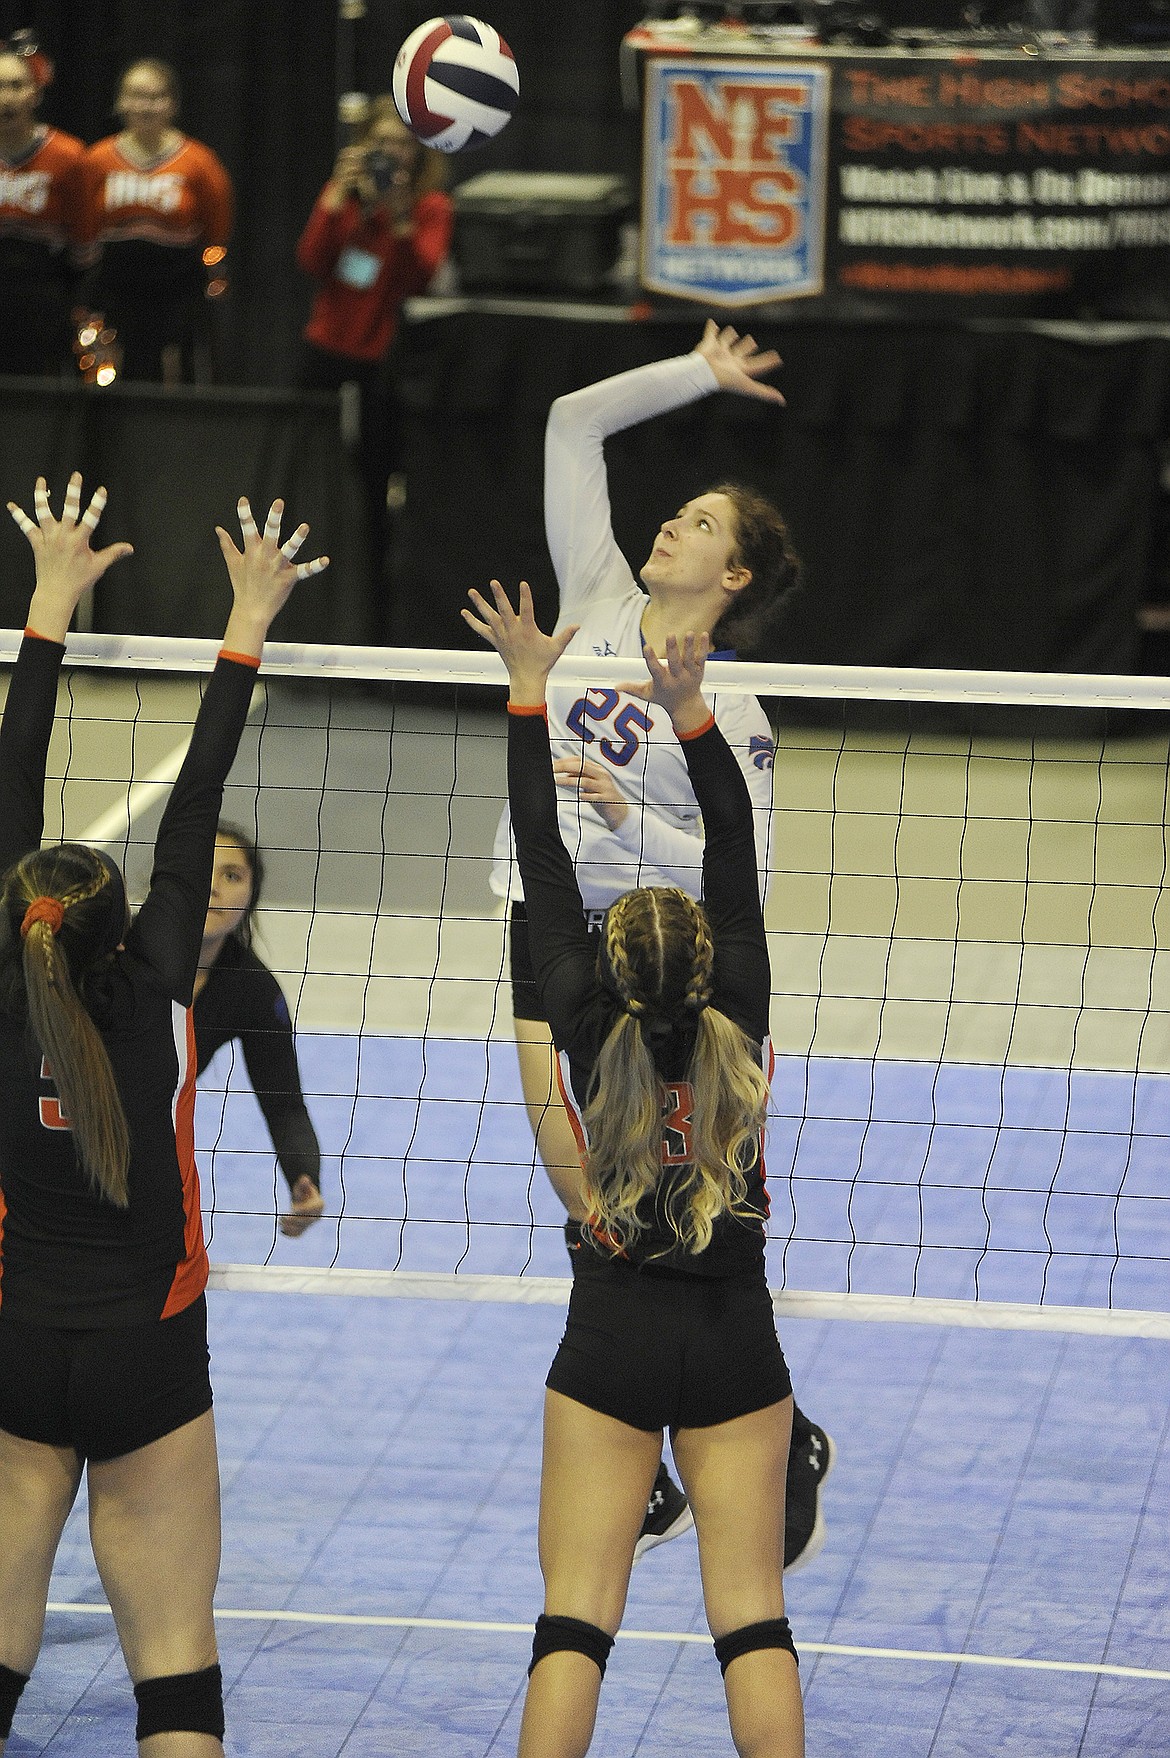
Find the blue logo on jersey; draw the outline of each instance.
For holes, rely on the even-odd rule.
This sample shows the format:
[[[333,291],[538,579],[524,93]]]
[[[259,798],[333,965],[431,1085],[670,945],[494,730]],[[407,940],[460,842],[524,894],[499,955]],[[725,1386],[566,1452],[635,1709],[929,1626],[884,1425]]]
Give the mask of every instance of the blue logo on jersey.
[[[763,735],[752,735],[749,742],[749,758],[756,767],[762,771],[768,770],[773,767],[774,754],[774,743],[772,739]]]
[[[599,657],[608,656],[616,656],[617,651],[606,638],[602,645],[598,645],[594,644],[593,649],[594,654]]]

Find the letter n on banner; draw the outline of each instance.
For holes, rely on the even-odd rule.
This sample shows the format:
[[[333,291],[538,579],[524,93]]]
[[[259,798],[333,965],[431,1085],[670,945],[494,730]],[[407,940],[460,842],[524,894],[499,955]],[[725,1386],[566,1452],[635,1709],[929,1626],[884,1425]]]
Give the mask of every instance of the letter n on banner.
[[[648,61],[645,104],[642,224],[642,284],[648,289],[728,306],[819,294],[823,287],[830,75],[826,66],[781,64],[770,60],[713,60],[663,56]]]

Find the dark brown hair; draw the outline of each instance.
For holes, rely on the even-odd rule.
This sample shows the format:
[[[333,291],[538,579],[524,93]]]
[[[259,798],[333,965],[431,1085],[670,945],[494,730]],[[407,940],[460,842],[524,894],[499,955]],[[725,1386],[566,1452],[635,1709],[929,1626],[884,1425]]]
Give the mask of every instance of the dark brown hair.
[[[245,947],[251,947],[254,926],[253,918],[261,896],[265,873],[263,857],[254,838],[236,824],[221,819],[216,828],[216,840],[230,841],[238,847],[250,871],[252,883],[248,906],[240,922],[230,933],[235,938]]]
[[[780,513],[765,496],[742,484],[722,483],[705,492],[724,496],[732,503],[735,513],[734,546],[728,565],[750,571],[750,582],[736,594],[710,634],[715,649],[734,649],[740,657],[764,660],[776,658],[775,648],[791,602],[801,583],[801,564],[791,544],[788,529]]]

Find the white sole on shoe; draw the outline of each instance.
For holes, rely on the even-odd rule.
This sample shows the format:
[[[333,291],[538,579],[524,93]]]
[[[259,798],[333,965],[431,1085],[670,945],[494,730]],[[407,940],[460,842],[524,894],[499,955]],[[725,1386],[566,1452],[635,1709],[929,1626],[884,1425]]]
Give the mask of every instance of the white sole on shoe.
[[[821,1500],[821,1491],[835,1464],[837,1449],[831,1437],[826,1432],[827,1454],[825,1468],[818,1483],[815,1521],[811,1534],[800,1554],[791,1563],[786,1565],[783,1572],[787,1575],[797,1573],[817,1558],[824,1546],[827,1530]]]
[[[674,1522],[661,1533],[643,1535],[639,1538],[635,1547],[633,1560],[636,1562],[651,1549],[680,1536],[694,1526],[694,1517],[688,1504],[676,1518]]]

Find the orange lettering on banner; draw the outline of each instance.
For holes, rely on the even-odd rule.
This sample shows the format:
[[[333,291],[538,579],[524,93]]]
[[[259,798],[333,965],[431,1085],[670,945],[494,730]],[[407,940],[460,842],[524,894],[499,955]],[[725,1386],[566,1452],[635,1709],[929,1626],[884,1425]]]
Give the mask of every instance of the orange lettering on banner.
[[[681,79],[676,83],[672,137],[666,150],[671,161],[730,162],[736,165],[774,163],[779,157],[778,148],[794,136],[794,122],[788,110],[804,108],[805,94],[801,88],[744,83],[720,82],[717,103],[709,102],[706,88],[697,81]]]
[[[794,199],[800,192],[802,180],[792,169],[777,166],[764,171],[739,169],[728,166],[713,166],[702,171],[679,170],[670,181],[671,213],[665,241],[676,246],[697,243],[726,246],[767,244],[776,247],[789,247],[800,233],[799,209],[777,198],[778,191]],[[709,224],[699,231],[694,223],[702,216],[707,216]]]

